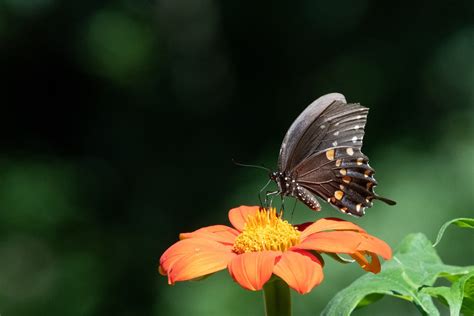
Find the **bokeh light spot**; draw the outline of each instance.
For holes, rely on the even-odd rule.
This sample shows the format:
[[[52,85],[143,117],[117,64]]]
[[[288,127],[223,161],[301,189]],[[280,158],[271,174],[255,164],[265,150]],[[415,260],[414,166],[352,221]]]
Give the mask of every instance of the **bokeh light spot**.
[[[85,39],[88,52],[90,71],[99,73],[113,79],[120,80],[126,79],[130,75],[143,72],[150,59],[153,39],[152,32],[139,22],[120,12],[107,11],[103,11],[98,13],[89,20],[88,23]]]
[[[20,162],[10,164],[3,162],[3,169],[1,173],[0,194],[0,226],[10,230],[13,228],[20,230],[33,231],[44,231],[52,229],[57,225],[63,222],[72,215],[75,209],[74,187],[70,182],[74,180],[73,175],[69,169],[59,164],[48,164]]]
[[[27,236],[12,236],[0,243],[0,293],[1,297],[5,297],[12,303],[19,303],[40,297],[51,290],[56,276],[54,261],[50,249],[45,243]]]

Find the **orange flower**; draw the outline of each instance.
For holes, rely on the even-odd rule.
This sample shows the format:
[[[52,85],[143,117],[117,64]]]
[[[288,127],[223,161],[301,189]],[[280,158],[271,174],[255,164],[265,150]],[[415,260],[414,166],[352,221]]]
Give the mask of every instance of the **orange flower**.
[[[216,225],[202,228],[190,233],[180,234],[180,240],[165,251],[160,260],[159,272],[168,276],[168,284],[194,279],[228,268],[230,274],[236,282],[246,289],[253,290],[260,290],[273,274],[281,278],[292,288],[302,294],[308,293],[323,280],[322,263],[312,252],[327,253],[348,254],[366,270],[375,273],[380,272],[380,262],[377,255],[389,260],[392,255],[390,247],[383,241],[366,233],[363,229],[352,223],[335,218],[326,218],[310,223],[294,226],[282,219],[282,214],[277,214],[275,209],[267,210],[254,206],[243,206],[229,210],[229,219],[234,228],[222,225]]]

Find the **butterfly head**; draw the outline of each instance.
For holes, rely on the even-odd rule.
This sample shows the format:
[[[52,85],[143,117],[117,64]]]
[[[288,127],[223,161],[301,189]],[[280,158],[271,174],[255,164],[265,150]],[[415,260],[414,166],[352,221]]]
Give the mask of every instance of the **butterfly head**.
[[[274,181],[278,181],[276,180],[282,176],[281,172],[275,171],[271,171],[269,174],[270,179]]]
[[[273,171],[271,172],[270,172],[269,176],[272,181],[275,181],[278,187],[280,193],[281,192],[282,193],[286,191],[285,188],[289,185],[285,185],[286,182],[287,184],[289,179],[291,181],[285,174],[285,173],[278,171]]]

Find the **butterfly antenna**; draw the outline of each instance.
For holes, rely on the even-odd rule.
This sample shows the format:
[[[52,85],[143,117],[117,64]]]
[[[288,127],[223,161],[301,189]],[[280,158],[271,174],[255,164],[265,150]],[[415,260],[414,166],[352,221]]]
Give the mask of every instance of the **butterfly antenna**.
[[[265,202],[262,202],[262,193],[268,186],[271,183],[272,179],[269,179],[267,183],[261,188],[258,194],[258,198],[261,206],[266,207],[268,207],[268,194],[265,195]],[[264,166],[247,164],[243,164],[238,162],[233,159],[232,160],[232,161],[235,165],[245,167],[249,167],[261,169],[266,171],[270,173],[272,172],[272,170]],[[271,206],[271,201],[270,203],[270,208]]]
[[[232,161],[235,165],[245,167],[250,167],[266,170],[267,172],[271,172],[271,169],[268,168],[264,166],[257,165],[243,164],[238,162],[233,159],[232,160]]]

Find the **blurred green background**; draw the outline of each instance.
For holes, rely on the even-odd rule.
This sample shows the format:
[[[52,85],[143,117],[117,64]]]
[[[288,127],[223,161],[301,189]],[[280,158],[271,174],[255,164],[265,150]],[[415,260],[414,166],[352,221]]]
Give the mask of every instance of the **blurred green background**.
[[[398,206],[390,207],[378,202],[362,220],[347,217],[394,246],[409,232],[424,232],[432,241],[443,222],[455,217],[474,216],[474,3],[470,1],[425,1],[400,3],[368,1],[276,1],[269,3],[232,1],[134,0],[104,1],[0,0],[0,65],[2,74],[0,120],[0,314],[8,315],[262,315],[262,295],[240,289],[224,271],[201,282],[186,282],[170,287],[156,269],[158,259],[166,248],[176,241],[179,233],[218,223],[227,224],[227,210],[242,204],[258,204],[257,193],[268,178],[263,171],[233,166],[231,159],[275,167],[280,143],[292,121],[313,99],[330,92],[342,92],[349,100],[371,107],[363,149],[377,171],[378,193],[397,200]],[[342,265],[327,259],[324,283],[306,296],[294,295],[294,315],[317,315],[335,293],[364,273],[357,265]],[[474,246],[472,233],[450,228],[438,249],[445,263],[463,265],[474,264]],[[368,308],[357,311],[355,315],[417,315],[417,310],[408,303],[386,298]],[[292,219],[295,223],[327,216],[342,216],[325,203],[320,214],[298,205]]]

